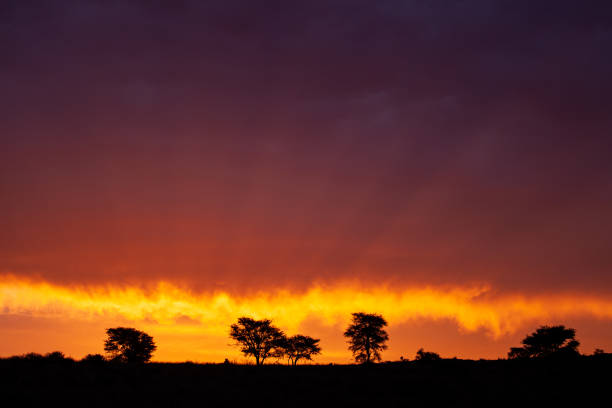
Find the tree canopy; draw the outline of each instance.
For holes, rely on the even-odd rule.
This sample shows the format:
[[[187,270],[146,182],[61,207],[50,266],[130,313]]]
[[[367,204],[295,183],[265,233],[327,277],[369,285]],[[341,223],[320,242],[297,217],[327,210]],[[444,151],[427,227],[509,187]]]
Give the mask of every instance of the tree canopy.
[[[511,348],[508,354],[508,359],[525,358],[532,358],[545,357],[555,355],[577,355],[578,351],[579,341],[575,339],[575,329],[566,327],[562,325],[556,326],[542,326],[522,340],[522,347],[515,347]]]
[[[145,333],[133,328],[119,327],[115,328],[110,328],[106,330],[107,338],[105,342],[104,350],[109,356],[111,360],[130,363],[143,363],[149,361],[157,347],[154,342],[152,337]]]
[[[255,320],[248,317],[240,317],[237,323],[231,325],[230,333],[230,337],[235,340],[241,351],[245,355],[254,357],[257,365],[263,364],[266,359],[270,357],[281,357],[284,352],[284,346],[286,342],[286,336],[281,330],[271,324],[271,319]]]
[[[415,360],[420,361],[432,361],[441,360],[441,359],[440,355],[434,352],[425,351],[423,350],[425,349],[421,348],[417,351],[415,358]]]
[[[381,360],[380,352],[387,348],[386,343],[389,337],[383,327],[387,326],[387,321],[379,314],[352,313],[352,322],[346,330],[344,336],[348,338],[349,346],[349,350],[351,350],[356,361],[360,363],[368,363]]]
[[[292,365],[297,365],[297,363],[300,359],[311,360],[313,355],[320,354],[321,350],[320,346],[318,344],[320,340],[304,335],[295,335],[286,339],[284,347],[284,351]]]
[[[81,359],[81,362],[92,364],[101,364],[105,362],[106,360],[103,355],[99,354],[87,354],[86,356]]]

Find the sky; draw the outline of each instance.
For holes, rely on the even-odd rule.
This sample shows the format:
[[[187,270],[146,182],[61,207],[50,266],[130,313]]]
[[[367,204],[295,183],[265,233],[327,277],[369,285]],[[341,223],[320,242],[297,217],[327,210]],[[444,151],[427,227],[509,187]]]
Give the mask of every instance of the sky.
[[[0,356],[60,350],[76,358],[103,351],[104,328],[124,325],[146,330],[158,342],[157,361],[244,361],[228,337],[229,325],[242,315],[271,319],[288,334],[303,333],[320,338],[323,352],[316,362],[351,362],[342,333],[354,311],[381,313],[389,322],[390,343],[383,359],[413,358],[420,346],[450,358],[499,358],[541,324],[564,324],[576,328],[582,352],[612,348],[612,114],[612,6],[606,1],[347,1],[62,1],[4,0],[0,8]]]

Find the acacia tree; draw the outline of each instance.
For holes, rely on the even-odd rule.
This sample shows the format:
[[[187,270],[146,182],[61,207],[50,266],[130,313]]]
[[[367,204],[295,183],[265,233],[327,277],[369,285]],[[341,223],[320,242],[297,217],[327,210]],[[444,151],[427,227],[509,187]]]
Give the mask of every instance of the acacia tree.
[[[382,316],[377,314],[353,313],[352,322],[343,335],[348,338],[349,348],[351,350],[356,361],[360,363],[368,363],[381,360],[380,352],[387,348],[386,343],[389,337],[383,327],[387,326],[387,322]]]
[[[270,319],[256,320],[246,317],[241,317],[236,324],[231,324],[230,337],[235,340],[237,345],[241,347],[241,352],[247,356],[253,356],[256,361],[256,365],[261,365],[269,357],[281,357],[284,353],[284,345],[286,342],[286,336],[281,330],[272,325]]]
[[[578,355],[577,349],[580,343],[575,338],[575,329],[571,328],[566,328],[562,325],[557,326],[542,326],[522,340],[523,347],[515,347],[511,348],[508,354],[508,359],[525,358],[533,358],[564,354],[569,355]]]
[[[290,362],[294,367],[300,359],[309,360],[311,361],[313,355],[320,354],[321,350],[320,346],[318,344],[321,339],[315,339],[311,337],[302,335],[294,335],[294,336],[287,338],[284,345],[284,351]]]
[[[149,361],[153,353],[157,347],[154,342],[152,337],[145,333],[132,328],[120,327],[115,328],[110,328],[106,330],[107,338],[105,342],[104,350],[109,356],[111,360],[130,363],[143,363]]]

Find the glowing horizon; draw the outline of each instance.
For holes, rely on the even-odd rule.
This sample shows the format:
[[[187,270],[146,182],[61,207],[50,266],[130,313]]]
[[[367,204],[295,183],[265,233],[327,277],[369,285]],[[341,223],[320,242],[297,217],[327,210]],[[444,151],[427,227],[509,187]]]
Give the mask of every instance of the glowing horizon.
[[[418,319],[435,320],[448,319],[455,321],[461,330],[471,332],[484,329],[489,337],[496,339],[512,334],[530,322],[577,317],[587,317],[612,321],[612,301],[606,298],[579,294],[531,295],[507,294],[495,295],[489,287],[437,287],[430,286],[395,288],[385,285],[365,287],[356,282],[339,282],[333,285],[313,285],[301,293],[293,293],[289,290],[263,291],[252,295],[238,296],[222,291],[195,293],[168,282],[160,281],[149,290],[127,286],[109,285],[93,285],[74,287],[5,275],[0,277],[0,305],[5,315],[26,315],[39,318],[53,318],[65,321],[128,321],[155,329],[156,333],[208,336],[225,339],[229,325],[241,316],[272,319],[275,325],[290,333],[298,332],[305,321],[314,320],[326,327],[333,327],[347,323],[352,312],[361,311],[380,313],[388,320],[391,328]],[[339,352],[332,349],[326,359]],[[233,350],[228,346],[227,354],[234,354]]]

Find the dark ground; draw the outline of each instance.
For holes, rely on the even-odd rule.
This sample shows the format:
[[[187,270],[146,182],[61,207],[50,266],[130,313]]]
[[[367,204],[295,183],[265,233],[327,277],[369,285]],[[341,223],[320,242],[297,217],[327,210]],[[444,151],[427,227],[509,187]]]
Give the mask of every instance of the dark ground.
[[[540,406],[544,407],[567,406],[610,406],[609,392],[612,388],[612,354],[562,360],[503,360],[491,361],[445,360],[429,362],[407,362],[385,363],[368,366],[346,365],[317,365],[292,367],[281,365],[268,365],[261,367],[238,365],[175,363],[151,363],[143,365],[125,365],[100,362],[88,363],[69,360],[49,361],[45,360],[31,361],[21,358],[0,359],[0,407],[42,406],[112,407],[121,406],[147,407],[258,406],[351,406],[393,407],[446,406]]]

